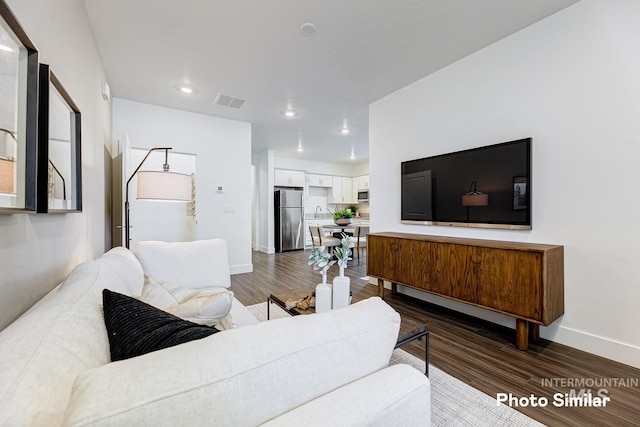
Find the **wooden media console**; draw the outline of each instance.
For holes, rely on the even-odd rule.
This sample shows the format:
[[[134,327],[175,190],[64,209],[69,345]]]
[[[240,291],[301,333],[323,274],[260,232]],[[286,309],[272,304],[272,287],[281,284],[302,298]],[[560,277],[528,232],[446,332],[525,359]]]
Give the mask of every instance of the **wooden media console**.
[[[384,297],[384,280],[391,282],[394,292],[398,284],[504,314],[516,318],[516,343],[519,350],[527,350],[529,337],[534,341],[539,341],[539,325],[549,325],[564,313],[564,283],[563,246],[540,244],[470,239],[386,232],[368,234],[367,274],[378,279],[378,295]]]

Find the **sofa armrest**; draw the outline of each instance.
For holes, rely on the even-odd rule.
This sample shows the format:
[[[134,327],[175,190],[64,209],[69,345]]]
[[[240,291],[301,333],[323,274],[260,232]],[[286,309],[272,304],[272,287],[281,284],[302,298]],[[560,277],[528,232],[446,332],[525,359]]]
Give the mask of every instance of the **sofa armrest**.
[[[239,327],[242,326],[246,326],[260,323],[252,313],[239,301],[234,297],[231,309],[231,312],[230,312],[233,324]]]
[[[431,399],[429,378],[409,365],[395,365],[372,374],[364,378],[344,386],[290,411],[262,425],[268,427],[296,426],[315,427],[346,425],[354,427],[361,426],[374,427],[401,426],[429,426],[431,422]]]

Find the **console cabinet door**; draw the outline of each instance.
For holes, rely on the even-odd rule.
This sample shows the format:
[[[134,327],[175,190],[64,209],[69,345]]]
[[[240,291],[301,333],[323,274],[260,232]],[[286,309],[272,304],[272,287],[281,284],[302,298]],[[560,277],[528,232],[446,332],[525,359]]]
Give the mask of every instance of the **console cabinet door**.
[[[425,290],[429,289],[432,278],[434,260],[431,249],[432,243],[403,239],[397,239],[395,244],[398,248],[395,255],[399,266],[395,276],[398,283]]]
[[[542,321],[542,254],[538,252],[532,252],[512,250],[506,250],[487,248],[477,248],[477,255],[480,261],[478,273],[478,304],[521,317]]]
[[[432,248],[432,243],[405,239],[399,239],[374,236],[368,240],[368,257],[376,262],[368,262],[368,274],[397,283],[424,290],[429,290],[432,279],[434,258]]]
[[[399,239],[377,236],[368,236],[367,243],[367,251],[369,260],[373,259],[374,262],[367,262],[367,274],[379,278],[391,281],[397,280],[396,275],[398,275],[400,254],[399,250],[401,246],[398,243]]]
[[[472,246],[468,246],[442,243],[433,243],[435,258],[433,261],[433,269],[430,284],[428,290],[449,297],[471,302],[475,302],[476,298],[476,264],[474,264],[476,248]]]

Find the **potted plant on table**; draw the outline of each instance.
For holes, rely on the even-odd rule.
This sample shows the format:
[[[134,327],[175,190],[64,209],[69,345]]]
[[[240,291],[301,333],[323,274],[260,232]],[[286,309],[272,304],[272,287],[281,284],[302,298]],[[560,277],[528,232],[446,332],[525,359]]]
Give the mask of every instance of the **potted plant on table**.
[[[352,221],[352,219],[354,215],[352,211],[348,209],[338,209],[333,213],[333,217],[334,221],[337,225],[349,225]]]
[[[324,246],[320,246],[319,248],[313,248],[310,255],[308,264],[313,266],[313,270],[321,270],[322,278],[322,282],[316,286],[315,293],[315,307],[316,313],[318,313],[331,310],[332,304],[332,292],[331,288],[327,283],[327,270],[337,261],[331,261],[332,255],[326,252]]]

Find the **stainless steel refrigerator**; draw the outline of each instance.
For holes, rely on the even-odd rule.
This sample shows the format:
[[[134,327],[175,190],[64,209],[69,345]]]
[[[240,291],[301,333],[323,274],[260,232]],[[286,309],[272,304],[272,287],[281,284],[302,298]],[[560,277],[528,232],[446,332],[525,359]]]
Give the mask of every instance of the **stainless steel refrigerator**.
[[[292,250],[304,249],[305,240],[303,227],[304,219],[304,213],[303,192],[296,190],[276,190],[274,199],[275,215],[275,242],[276,252],[280,252]]]

